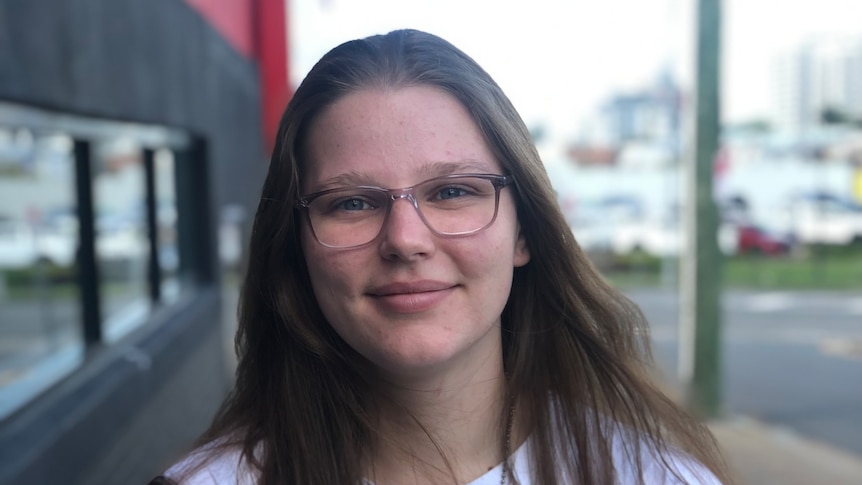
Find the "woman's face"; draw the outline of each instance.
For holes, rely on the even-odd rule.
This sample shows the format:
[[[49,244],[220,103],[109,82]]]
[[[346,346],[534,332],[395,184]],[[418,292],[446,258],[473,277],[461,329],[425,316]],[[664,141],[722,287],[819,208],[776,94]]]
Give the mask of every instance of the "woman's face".
[[[302,242],[314,293],[326,318],[340,336],[384,373],[393,377],[417,377],[455,369],[469,370],[501,355],[500,316],[509,296],[514,267],[526,264],[531,257],[519,229],[511,187],[502,189],[496,221],[484,230],[466,237],[446,238],[435,235],[424,223],[410,201],[397,198],[379,237],[372,244],[352,249],[332,249],[318,243],[305,222],[302,232]],[[311,127],[305,151],[307,172],[303,189],[305,194],[332,188],[362,185],[392,189],[409,187],[437,176],[461,173],[504,174],[470,116],[454,97],[431,86],[363,90],[347,95],[322,112]]]

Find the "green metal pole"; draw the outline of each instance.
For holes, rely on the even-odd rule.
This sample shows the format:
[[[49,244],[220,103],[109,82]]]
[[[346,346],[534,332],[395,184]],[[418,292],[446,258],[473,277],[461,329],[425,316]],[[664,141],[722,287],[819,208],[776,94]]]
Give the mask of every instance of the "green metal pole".
[[[719,217],[713,194],[713,169],[720,142],[720,37],[721,19],[720,0],[699,0],[697,39],[695,122],[694,127],[694,159],[688,168],[688,204],[686,216],[687,230],[686,258],[682,266],[681,289],[683,293],[682,304],[680,343],[680,368],[683,378],[687,380],[687,404],[692,411],[704,418],[717,417],[721,412],[721,293],[723,280],[721,255],[718,246]]]

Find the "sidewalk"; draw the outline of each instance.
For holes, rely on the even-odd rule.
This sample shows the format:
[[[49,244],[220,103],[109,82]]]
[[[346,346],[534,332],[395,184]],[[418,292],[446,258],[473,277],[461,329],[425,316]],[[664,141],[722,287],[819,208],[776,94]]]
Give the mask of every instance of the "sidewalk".
[[[720,444],[739,485],[809,485],[845,485],[862,484],[862,458],[831,446],[804,438],[790,431],[774,428],[750,418],[740,417],[708,423]]]

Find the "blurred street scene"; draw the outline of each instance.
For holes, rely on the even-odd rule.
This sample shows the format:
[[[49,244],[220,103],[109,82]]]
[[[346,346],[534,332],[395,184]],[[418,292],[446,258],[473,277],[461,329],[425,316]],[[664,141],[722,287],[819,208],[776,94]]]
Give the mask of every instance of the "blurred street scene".
[[[862,476],[862,387],[858,385],[862,368],[862,295],[857,292],[731,290],[724,295],[724,335],[721,361],[724,381],[723,417],[709,422],[742,483],[856,483]],[[667,383],[679,382],[675,377],[677,348],[677,296],[671,292],[653,289],[628,291],[651,321],[655,357]],[[670,393],[679,397],[681,390],[676,388]]]
[[[683,404],[691,384],[681,357],[692,344],[683,321],[684,270],[691,265],[686,212],[693,207],[687,170],[696,164],[694,135],[698,90],[695,63],[697,0],[674,0],[406,2],[391,0],[176,0],[145,2],[107,0],[19,2],[0,0],[4,30],[0,58],[0,451],[0,483],[142,483],[187,448],[209,420],[233,379],[236,305],[251,224],[279,115],[292,91],[324,51],[345,40],[408,26],[447,37],[489,70],[524,117],[538,147],[573,235],[601,273],[637,303],[649,320],[659,380]],[[717,212],[715,281],[720,290],[719,415],[707,419],[742,484],[862,484],[862,28],[858,0],[727,0],[722,3],[718,147],[710,164],[710,200]]]

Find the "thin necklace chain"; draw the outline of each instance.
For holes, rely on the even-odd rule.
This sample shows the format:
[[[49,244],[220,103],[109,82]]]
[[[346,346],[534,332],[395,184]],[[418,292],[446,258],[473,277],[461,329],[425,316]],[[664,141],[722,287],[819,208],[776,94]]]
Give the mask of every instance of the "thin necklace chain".
[[[509,477],[514,475],[509,462],[509,456],[511,449],[511,438],[513,427],[515,408],[515,403],[513,399],[508,410],[503,448],[503,467],[502,469],[500,485],[507,485],[509,481]]]
[[[513,399],[508,409],[503,449],[503,459],[500,485],[505,485],[509,484],[509,477],[512,477],[514,474],[509,462],[509,454],[511,450],[511,439],[513,428],[515,409],[515,403]],[[359,485],[374,485],[373,482],[363,478]]]

